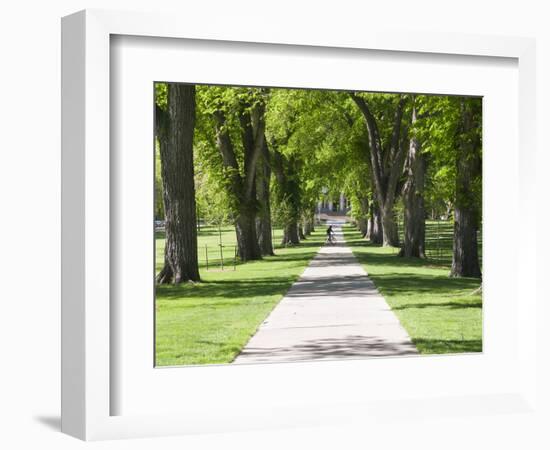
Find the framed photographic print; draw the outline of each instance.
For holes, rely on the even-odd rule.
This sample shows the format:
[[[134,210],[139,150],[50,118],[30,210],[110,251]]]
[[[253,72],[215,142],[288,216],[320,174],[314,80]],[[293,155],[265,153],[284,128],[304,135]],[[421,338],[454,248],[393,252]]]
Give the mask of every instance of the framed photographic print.
[[[536,396],[535,295],[528,295],[534,272],[529,266],[535,243],[509,243],[503,259],[502,242],[508,240],[507,218],[523,215],[526,227],[534,222],[529,171],[534,163],[534,43],[529,39],[372,31],[331,36],[293,32],[261,35],[229,27],[207,32],[190,18],[122,12],[86,11],[63,18],[63,246],[62,431],[86,440],[299,426],[411,416],[496,414],[504,410],[525,413]]]

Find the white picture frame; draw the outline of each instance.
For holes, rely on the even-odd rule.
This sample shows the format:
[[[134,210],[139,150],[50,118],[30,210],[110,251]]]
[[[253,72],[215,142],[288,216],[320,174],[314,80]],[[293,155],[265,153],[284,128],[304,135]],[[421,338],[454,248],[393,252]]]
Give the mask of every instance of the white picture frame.
[[[113,378],[113,360],[122,356],[112,345],[119,326],[113,322],[111,273],[113,248],[112,187],[120,183],[120,174],[112,170],[113,133],[111,129],[113,36],[178,39],[246,46],[265,46],[269,58],[268,46],[277,45],[279,55],[298,47],[303,52],[314,51],[317,59],[329,58],[323,52],[338,57],[350,51],[374,51],[405,55],[411,61],[444,55],[448,58],[501,58],[517,64],[517,103],[511,126],[517,128],[518,144],[515,148],[519,171],[510,188],[515,207],[527,225],[536,223],[534,186],[529,177],[535,166],[535,45],[533,39],[426,33],[406,33],[354,30],[336,36],[287,30],[274,33],[254,31],[228,26],[209,30],[193,18],[168,15],[89,10],[64,17],[62,24],[62,308],[62,430],[66,433],[87,440],[140,437],[338,423],[377,417],[396,418],[390,406],[397,401],[404,405],[397,414],[398,418],[434,407],[442,415],[498,414],[502,409],[522,414],[536,409],[536,294],[535,271],[536,240],[522,243],[521,247],[513,250],[515,258],[532,262],[509,270],[516,276],[509,312],[516,308],[510,363],[517,366],[489,391],[482,385],[476,393],[469,387],[461,393],[439,386],[408,395],[405,389],[386,397],[366,391],[351,402],[352,392],[342,393],[342,402],[334,394],[323,404],[306,395],[296,404],[268,400],[264,408],[251,411],[233,403],[199,405],[196,398],[192,408],[183,408],[159,409],[144,401],[144,408],[124,408],[114,414],[113,398],[124,388],[124,378]],[[315,378],[319,364],[286,364],[251,368],[266,376]],[[485,362],[457,356],[453,363],[476,369],[494,370],[507,362],[502,354],[498,364],[492,362],[490,351]],[[366,364],[351,362],[323,363],[322,369],[340,377],[346,371],[364,371]],[[433,357],[409,371],[419,376],[427,370],[452,370],[443,360],[450,357]],[[401,358],[377,361],[381,376],[404,369]],[[205,367],[194,383],[199,383],[203,373],[211,382],[224,368]],[[163,369],[165,378],[180,378],[186,369]],[[490,301],[491,293],[484,281],[484,293]],[[522,302],[518,301],[520,284]]]

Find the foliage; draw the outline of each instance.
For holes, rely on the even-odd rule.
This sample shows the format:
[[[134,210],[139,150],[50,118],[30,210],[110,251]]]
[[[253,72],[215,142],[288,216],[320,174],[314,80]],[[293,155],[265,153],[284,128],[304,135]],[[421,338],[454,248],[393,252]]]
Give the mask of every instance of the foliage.
[[[425,196],[428,210],[437,211],[436,216],[448,216],[456,201],[456,167],[457,153],[460,149],[459,143],[461,139],[476,139],[481,141],[482,135],[481,119],[482,107],[482,98],[469,98],[454,96],[429,96],[423,95],[415,97],[419,113],[419,118],[415,126],[415,131],[421,143],[422,151],[428,156],[428,172]],[[479,124],[469,135],[462,130],[461,110],[465,104],[474,109],[475,119]],[[482,189],[481,172],[474,178],[471,188],[475,195],[477,206],[481,210],[481,199]]]
[[[275,221],[279,223],[294,219],[289,202],[294,201],[302,214],[309,214],[321,197],[336,199],[344,192],[351,203],[353,216],[358,219],[363,213],[360,208],[361,198],[375,199],[370,173],[369,148],[366,128],[358,109],[345,91],[235,87],[198,85],[197,90],[197,124],[195,132],[195,164],[198,207],[201,217],[209,221],[227,223],[234,219],[237,199],[227,194],[227,186],[235,169],[224,167],[220,153],[216,146],[216,135],[213,115],[217,110],[225,113],[227,130],[231,136],[239,166],[239,175],[243,176],[244,162],[240,116],[262,101],[266,105],[266,138],[271,152],[278,151],[293,166],[289,176],[292,183],[282,186],[272,176],[272,209]],[[402,139],[407,140],[407,128],[418,137],[427,161],[425,200],[426,209],[432,218],[449,217],[456,199],[455,191],[457,142],[465,137],[460,129],[461,106],[466,102],[481,120],[481,99],[450,96],[415,95],[409,97],[404,116],[408,119],[414,101],[419,117],[414,127],[405,120]],[[368,103],[378,123],[381,143],[386,148],[391,138],[393,115],[397,94],[359,93]],[[166,103],[166,85],[158,82],[155,86],[157,105],[162,108]],[[472,188],[481,209],[481,176],[474,178]],[[155,213],[157,217],[162,214],[161,195],[156,195]],[[475,135],[465,138],[481,139],[481,126],[474,130]],[[156,176],[156,188],[158,194],[160,177]]]

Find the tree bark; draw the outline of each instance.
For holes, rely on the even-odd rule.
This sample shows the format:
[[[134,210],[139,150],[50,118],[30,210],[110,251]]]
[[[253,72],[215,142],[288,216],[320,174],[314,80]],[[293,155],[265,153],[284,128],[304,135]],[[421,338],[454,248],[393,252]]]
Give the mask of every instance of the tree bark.
[[[285,225],[284,229],[283,238],[281,244],[285,246],[292,245],[296,245],[300,243],[298,231],[298,226],[297,222],[292,222]]]
[[[157,277],[157,282],[162,284],[171,283],[177,284],[186,281],[200,281],[198,265],[197,246],[196,212],[193,155],[193,143],[196,111],[195,94],[195,85],[169,84],[167,88],[167,107],[165,111],[157,107],[155,120],[157,137],[159,141],[165,217],[165,228],[166,238],[164,260],[164,267]]]
[[[479,212],[472,186],[474,179],[480,175],[481,171],[480,151],[481,141],[475,130],[481,125],[475,117],[474,106],[471,99],[463,99],[461,103],[461,130],[456,161],[456,195],[454,217],[453,257],[450,277],[481,277],[481,273],[478,255],[477,232],[479,221]]]
[[[306,236],[304,230],[304,224],[302,221],[298,223],[298,231],[299,239],[301,240],[305,240],[306,238]]]
[[[264,136],[264,143],[262,147],[262,152],[257,162],[258,166],[256,172],[256,193],[259,204],[259,209],[256,221],[256,231],[260,250],[262,255],[274,255],[272,239],[271,207],[270,204],[270,189],[271,169],[269,159],[269,150]]]
[[[382,246],[388,246],[399,247],[399,239],[397,226],[393,209],[393,204],[387,203],[380,210],[380,215],[382,226]]]
[[[369,217],[368,230],[366,237],[372,243],[376,245],[381,245],[383,242],[383,238],[381,217],[378,206],[371,202],[369,209],[370,209]]]
[[[357,226],[363,238],[365,238],[367,234],[368,228],[368,226],[367,219],[363,217],[359,217],[357,220]]]
[[[371,240],[371,236],[373,232],[374,226],[374,215],[372,211],[373,207],[372,203],[369,208],[369,213],[367,221],[367,229],[366,233],[364,237],[366,239]]]
[[[424,196],[425,174],[425,159],[421,152],[420,144],[415,135],[410,138],[406,167],[407,178],[403,188],[404,216],[404,241],[402,249],[399,254],[399,256],[425,258],[425,219]],[[412,124],[416,123],[416,110],[413,105],[412,118]]]
[[[305,236],[307,236],[311,235],[313,225],[312,223],[311,216],[308,214],[304,216],[303,221],[304,232]]]
[[[360,207],[359,215],[357,219],[357,225],[361,233],[363,238],[366,238],[368,233],[369,205],[369,201],[367,196],[363,194],[363,195],[359,194],[359,209]]]
[[[310,236],[314,229],[315,210],[316,206],[314,203],[310,208],[306,208],[302,213],[303,232],[306,237]]]
[[[402,173],[406,154],[403,147],[400,143],[402,117],[405,104],[405,96],[400,97],[394,112],[392,133],[387,148],[383,147],[376,119],[372,113],[366,100],[354,93],[350,93],[351,97],[359,108],[364,117],[367,128],[370,151],[370,163],[371,173],[374,184],[374,189],[382,221],[383,246],[399,246],[399,242],[393,209],[395,201],[397,185],[399,178]]]
[[[261,251],[257,241],[256,228],[256,206],[250,203],[241,205],[235,224],[237,240],[237,246],[238,254],[242,261],[247,261],[261,259]]]

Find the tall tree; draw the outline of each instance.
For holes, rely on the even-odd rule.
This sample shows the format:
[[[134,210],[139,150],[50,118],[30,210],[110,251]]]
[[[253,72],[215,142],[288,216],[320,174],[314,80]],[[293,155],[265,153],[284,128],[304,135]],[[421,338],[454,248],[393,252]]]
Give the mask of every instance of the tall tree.
[[[475,196],[475,191],[472,187],[481,174],[481,104],[480,99],[462,98],[460,102],[460,117],[459,140],[457,148],[456,165],[456,193],[454,217],[454,232],[452,265],[450,275],[454,277],[481,277],[478,254],[477,232],[480,219],[479,203]]]
[[[259,205],[259,209],[256,221],[256,231],[259,245],[262,255],[274,255],[273,249],[272,236],[270,183],[271,179],[271,171],[270,154],[267,142],[264,135],[264,140],[260,157],[258,159],[256,173],[256,192]]]
[[[482,105],[481,98],[441,96],[419,96],[419,108],[417,134],[421,141],[424,155],[429,158],[427,192],[428,201],[437,216],[443,216],[449,209],[454,211],[453,259],[450,277],[477,277],[481,275],[478,252],[477,233],[481,220],[481,161],[482,147],[481,137]]]
[[[368,133],[372,176],[376,198],[380,211],[383,235],[383,245],[392,246],[399,246],[399,241],[393,208],[395,203],[398,182],[403,170],[406,153],[401,142],[402,120],[406,97],[402,95],[398,96],[396,104],[393,108],[391,134],[384,146],[378,121],[372,111],[368,101],[363,97],[355,93],[349,93],[364,117]],[[392,98],[392,103],[396,102]]]
[[[254,97],[250,98],[240,98],[238,111],[243,151],[242,166],[242,171],[237,157],[227,121],[227,113],[221,108],[215,110],[213,114],[216,128],[216,144],[222,157],[226,175],[229,181],[227,186],[235,201],[236,213],[235,225],[239,255],[242,261],[261,259],[262,256],[256,233],[256,216],[258,209],[256,197],[256,169],[264,143],[265,135],[265,123],[264,116],[265,106],[262,100]]]
[[[156,278],[158,283],[177,283],[200,280],[198,265],[197,248],[196,213],[193,154],[193,145],[196,111],[195,86],[184,84],[166,84],[165,103],[159,100],[156,105],[155,123],[156,133],[159,144],[165,218],[165,228],[166,238],[163,268]]]
[[[406,162],[406,180],[403,189],[404,221],[404,239],[403,246],[399,254],[400,256],[425,258],[425,219],[424,196],[425,172],[425,159],[421,152],[421,147],[420,142],[414,131],[414,126],[417,120],[417,111],[414,104],[412,108],[411,119],[412,128],[411,134]]]
[[[273,168],[277,182],[275,193],[279,219],[282,223],[284,229],[283,234],[282,245],[295,245],[300,243],[299,229],[299,225],[301,202],[301,195],[300,182],[298,176],[297,158],[292,155],[287,157],[280,152],[277,148],[273,148]]]

